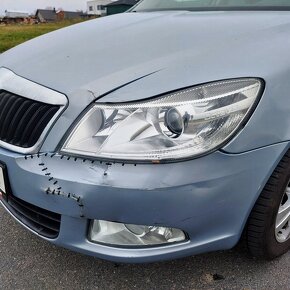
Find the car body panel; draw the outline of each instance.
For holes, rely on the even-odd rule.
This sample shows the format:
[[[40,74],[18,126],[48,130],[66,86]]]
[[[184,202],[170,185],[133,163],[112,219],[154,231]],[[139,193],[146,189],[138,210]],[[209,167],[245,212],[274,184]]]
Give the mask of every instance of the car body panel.
[[[134,262],[144,262],[175,258],[208,251],[231,248],[238,242],[252,208],[269,177],[285,153],[290,147],[290,104],[289,99],[290,79],[290,12],[249,11],[237,12],[204,12],[194,13],[180,12],[129,13],[86,22],[38,38],[0,55],[0,66],[10,70],[19,76],[64,94],[69,100],[68,106],[51,129],[43,144],[39,154],[25,156],[0,148],[0,160],[7,165],[12,192],[17,197],[35,205],[62,215],[61,231],[54,243],[85,253],[115,261]],[[243,77],[255,77],[265,80],[265,90],[250,120],[230,142],[218,151],[195,159],[167,164],[131,164],[108,161],[89,160],[60,154],[61,145],[71,127],[92,102],[125,102],[146,99],[183,88],[214,81]],[[88,241],[88,225],[91,218],[132,224],[159,225],[183,229],[189,236],[189,242],[162,247],[135,249],[124,249],[94,244]]]
[[[290,126],[279,126],[284,122],[289,123],[290,60],[289,56],[290,46],[290,27],[289,12],[248,12],[202,12],[198,13],[180,12],[128,13],[87,22],[45,35],[13,49],[0,56],[0,66],[7,67],[16,73],[35,82],[66,94],[70,100],[71,107],[80,102],[79,108],[69,108],[56,127],[47,143],[43,146],[43,151],[54,150],[60,138],[69,127],[67,120],[73,120],[92,100],[101,98],[100,102],[122,102],[149,98],[170,91],[216,80],[251,76],[263,78],[267,84],[265,94],[260,104],[261,108],[255,112],[251,123],[224,149],[228,152],[236,153],[290,140]],[[256,138],[256,131],[260,131],[260,137]],[[101,36],[103,42],[98,42]]]
[[[60,236],[52,242],[111,261],[140,262],[169,259],[195,254],[205,251],[231,248],[238,242],[249,214],[264,185],[279,161],[289,148],[289,144],[287,142],[241,154],[228,154],[217,152],[199,159],[180,163],[152,165],[148,164],[110,164],[52,154],[33,155],[24,157],[0,148],[0,160],[7,164],[12,191],[15,196],[39,207],[62,214],[62,222]],[[143,224],[173,227],[182,229],[189,235],[190,241],[180,244],[150,249],[121,250],[115,247],[102,246],[91,243],[87,240],[88,221],[92,219],[115,221],[131,224]],[[81,224],[80,229],[76,231],[77,224]],[[55,177],[51,182],[49,177]],[[74,237],[69,240],[67,236]]]

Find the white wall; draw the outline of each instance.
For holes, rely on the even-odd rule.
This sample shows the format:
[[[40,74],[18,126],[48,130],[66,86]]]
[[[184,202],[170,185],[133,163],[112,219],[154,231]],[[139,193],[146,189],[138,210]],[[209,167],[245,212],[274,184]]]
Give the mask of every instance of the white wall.
[[[105,8],[101,9],[102,7],[103,6],[108,4],[114,1],[112,0],[95,0],[93,1],[88,1],[87,4],[87,11],[89,15],[96,15],[101,16],[106,15],[106,10]]]

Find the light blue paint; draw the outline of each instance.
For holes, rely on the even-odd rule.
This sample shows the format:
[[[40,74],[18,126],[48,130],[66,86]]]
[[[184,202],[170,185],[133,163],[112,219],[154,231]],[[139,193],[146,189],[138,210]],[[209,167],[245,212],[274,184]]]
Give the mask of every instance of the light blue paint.
[[[62,159],[58,154],[25,159],[22,155],[0,149],[0,160],[7,163],[12,190],[14,195],[40,207],[62,214],[62,222],[60,236],[52,242],[62,246],[109,260],[127,262],[145,262],[182,257],[209,251],[231,248],[238,242],[249,214],[263,187],[281,158],[290,147],[290,12],[203,12],[197,13],[183,12],[129,13],[82,23],[41,37],[8,51],[0,56],[0,66],[8,68],[23,77],[66,94],[69,100],[69,106],[53,127],[42,146],[41,152],[56,152],[63,137],[75,120],[92,101],[107,102],[120,102],[144,99],[177,89],[217,80],[245,77],[258,77],[265,80],[266,88],[258,107],[244,129],[222,150],[197,159],[178,163],[157,165],[141,164],[112,164],[70,159]],[[88,219],[100,219],[135,224],[158,224],[182,229],[188,233],[190,241],[183,244],[144,249],[121,249],[93,244],[87,241]],[[61,185],[63,194],[59,196],[46,194],[46,190],[54,187],[41,170],[40,163],[45,163]],[[72,198],[66,198],[65,193],[71,193],[80,198],[82,206]]]

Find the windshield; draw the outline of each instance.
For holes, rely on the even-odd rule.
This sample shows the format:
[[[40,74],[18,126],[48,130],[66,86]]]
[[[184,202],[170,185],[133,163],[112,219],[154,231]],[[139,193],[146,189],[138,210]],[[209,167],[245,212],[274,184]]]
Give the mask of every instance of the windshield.
[[[138,5],[133,8],[133,11],[147,11],[170,10],[193,10],[199,11],[206,10],[290,10],[290,0],[142,0]]]

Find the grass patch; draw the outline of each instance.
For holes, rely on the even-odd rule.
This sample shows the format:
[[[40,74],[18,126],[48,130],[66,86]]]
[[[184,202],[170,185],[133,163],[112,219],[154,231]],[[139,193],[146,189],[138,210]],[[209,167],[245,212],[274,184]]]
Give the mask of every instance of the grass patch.
[[[58,29],[63,28],[70,25],[78,23],[84,20],[75,20],[73,21],[65,21],[53,23],[38,24],[32,25],[14,25],[0,26],[0,53],[1,53],[11,48],[24,42],[39,36]]]

